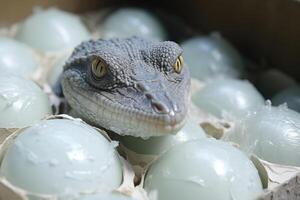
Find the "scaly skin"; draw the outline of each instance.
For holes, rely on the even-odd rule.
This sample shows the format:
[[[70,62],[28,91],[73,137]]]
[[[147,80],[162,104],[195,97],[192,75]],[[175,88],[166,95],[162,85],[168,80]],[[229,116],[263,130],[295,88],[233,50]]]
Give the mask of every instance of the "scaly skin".
[[[142,137],[159,136],[171,133],[175,134],[183,125],[187,113],[187,109],[189,98],[190,76],[187,68],[184,64],[180,73],[176,73],[173,66],[177,58],[182,54],[182,50],[176,43],[168,41],[164,42],[151,41],[135,37],[125,39],[119,39],[88,41],[83,43],[76,48],[64,67],[64,71],[62,77],[62,85],[64,94],[70,106],[86,120],[98,126],[114,132],[121,135],[129,135]],[[108,67],[107,73],[99,79],[93,78],[91,69],[92,61],[97,57],[105,61]]]

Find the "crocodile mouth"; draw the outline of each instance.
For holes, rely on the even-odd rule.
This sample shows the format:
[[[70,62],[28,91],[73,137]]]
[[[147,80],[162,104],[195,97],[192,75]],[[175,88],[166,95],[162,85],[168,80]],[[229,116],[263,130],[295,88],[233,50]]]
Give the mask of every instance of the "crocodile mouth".
[[[63,85],[64,94],[72,108],[76,111],[86,120],[99,127],[102,127],[122,135],[129,135],[142,137],[159,136],[170,134],[176,134],[184,124],[185,120],[186,112],[171,112],[162,114],[146,112],[126,105],[123,105],[117,102],[107,98],[100,93],[95,91],[95,89],[91,86],[80,76],[80,72],[72,71],[63,79],[62,85]]]

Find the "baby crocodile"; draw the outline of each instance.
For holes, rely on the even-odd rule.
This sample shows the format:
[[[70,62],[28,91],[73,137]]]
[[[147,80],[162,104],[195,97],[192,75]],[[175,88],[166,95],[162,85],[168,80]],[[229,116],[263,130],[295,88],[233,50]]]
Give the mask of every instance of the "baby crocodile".
[[[183,61],[182,54],[182,48],[176,43],[169,41],[162,42],[147,40],[137,37],[126,38],[128,39],[93,40],[84,42],[75,49],[64,67],[64,71],[62,75],[62,86],[65,97],[72,108],[84,119],[95,125],[122,135],[128,135],[144,137],[157,136],[164,135],[170,133],[176,133],[182,126],[187,113],[189,95],[190,79],[189,72]]]

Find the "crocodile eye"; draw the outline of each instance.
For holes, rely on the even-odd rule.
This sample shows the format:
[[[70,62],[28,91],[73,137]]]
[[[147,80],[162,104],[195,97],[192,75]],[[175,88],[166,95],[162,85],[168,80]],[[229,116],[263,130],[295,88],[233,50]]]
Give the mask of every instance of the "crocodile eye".
[[[91,67],[92,71],[92,75],[97,79],[98,77],[98,79],[104,76],[107,72],[107,64],[101,59],[97,57],[92,61],[92,65]]]
[[[177,59],[173,66],[174,69],[176,73],[180,73],[183,67],[183,57],[181,54]]]

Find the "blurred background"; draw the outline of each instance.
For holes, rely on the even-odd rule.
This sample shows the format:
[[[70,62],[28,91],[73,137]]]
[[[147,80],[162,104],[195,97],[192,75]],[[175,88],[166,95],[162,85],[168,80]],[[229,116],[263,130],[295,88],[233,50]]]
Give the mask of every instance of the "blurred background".
[[[162,9],[183,19],[185,23],[191,26],[196,30],[204,32],[219,31],[227,38],[244,54],[259,63],[266,63],[267,67],[276,67],[300,80],[300,61],[299,57],[300,53],[300,41],[299,37],[300,33],[300,2],[295,0],[229,0],[225,1],[219,0],[214,0],[208,1],[202,0],[168,1],[164,0],[158,1],[129,1],[107,0],[50,0],[46,1],[32,0],[21,1],[13,0],[1,0],[0,22],[2,25],[16,22],[31,14],[33,6],[49,7],[54,6],[69,11],[80,13],[96,10],[104,7],[132,5],[139,6],[148,6],[153,9]]]

